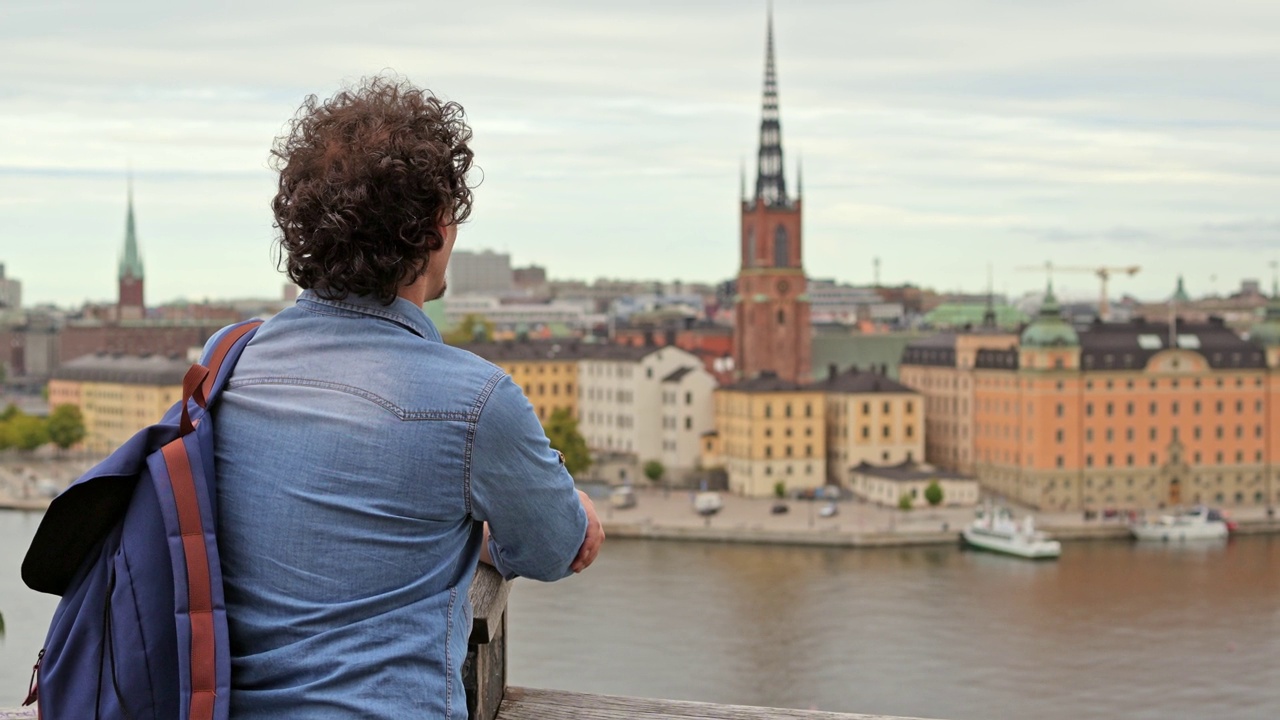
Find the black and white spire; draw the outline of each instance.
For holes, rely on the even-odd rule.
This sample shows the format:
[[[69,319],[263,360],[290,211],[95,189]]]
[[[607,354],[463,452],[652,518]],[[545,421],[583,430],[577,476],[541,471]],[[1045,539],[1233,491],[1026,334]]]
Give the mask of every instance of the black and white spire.
[[[786,191],[781,136],[772,22],[772,15],[770,10],[767,29],[765,74],[755,199],[762,202],[767,206],[785,206],[790,204]]]

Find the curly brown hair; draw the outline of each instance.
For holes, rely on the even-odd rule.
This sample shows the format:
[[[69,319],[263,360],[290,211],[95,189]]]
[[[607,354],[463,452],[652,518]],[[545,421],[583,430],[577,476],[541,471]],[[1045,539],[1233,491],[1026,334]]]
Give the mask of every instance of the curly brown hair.
[[[468,143],[473,136],[461,105],[443,101],[403,79],[375,76],[342,90],[322,103],[315,94],[307,97],[291,121],[287,133],[274,140],[271,164],[279,173],[278,191],[271,203],[279,233],[277,262],[298,286],[338,300],[350,294],[372,296],[389,305],[402,285],[413,281],[425,271],[430,253],[443,248],[442,226],[464,222],[471,212],[473,197],[466,178],[474,157]]]

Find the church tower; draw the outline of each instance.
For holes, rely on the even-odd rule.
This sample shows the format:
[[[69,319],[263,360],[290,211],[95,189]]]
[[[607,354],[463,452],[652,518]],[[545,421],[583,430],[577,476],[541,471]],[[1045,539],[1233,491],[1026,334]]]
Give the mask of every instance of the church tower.
[[[755,194],[741,199],[741,260],[734,313],[734,360],[739,377],[750,379],[764,372],[773,372],[781,379],[792,382],[810,381],[811,329],[807,281],[802,264],[802,240],[800,178],[798,172],[796,197],[788,196],[784,172],[771,14],[767,30],[765,75]],[[746,190],[744,176],[742,194]]]
[[[129,182],[124,251],[119,262],[118,281],[118,296],[117,319],[122,320],[132,320],[141,319],[145,316],[144,293],[144,273],[138,246],[132,197],[132,181]]]

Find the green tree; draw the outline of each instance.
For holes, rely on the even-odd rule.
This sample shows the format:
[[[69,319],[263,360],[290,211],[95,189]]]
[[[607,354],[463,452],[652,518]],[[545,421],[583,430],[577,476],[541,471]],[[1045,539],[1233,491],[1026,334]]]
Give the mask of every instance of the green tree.
[[[776,498],[781,499],[785,499],[786,491],[786,483],[783,481],[776,481],[773,487],[773,491]]]
[[[552,447],[563,454],[566,468],[571,475],[575,475],[588,469],[591,464],[591,458],[585,440],[578,429],[578,423],[567,408],[559,408],[553,412],[545,427],[546,433]]]
[[[13,404],[9,404],[0,414],[0,422],[6,422],[21,414],[22,414],[18,407]]]
[[[924,497],[930,506],[936,507],[943,501],[944,497],[943,491],[937,480],[932,480],[925,489]]]
[[[913,509],[913,503],[910,494],[905,492],[900,495],[898,503],[898,507],[900,510],[909,511]]]
[[[665,468],[662,463],[656,460],[650,460],[643,466],[643,473],[651,482],[656,484],[662,478],[665,473]]]
[[[49,439],[59,448],[65,450],[76,444],[86,436],[86,430],[82,414],[77,406],[69,404],[62,404],[53,409],[47,423]]]
[[[13,447],[26,452],[32,451],[49,442],[49,437],[47,425],[43,419],[22,413],[20,413],[7,421],[7,432]]]
[[[448,344],[456,346],[465,345],[469,343],[491,341],[494,336],[494,324],[482,315],[476,314],[468,314],[460,321],[458,325],[443,336],[444,341]]]

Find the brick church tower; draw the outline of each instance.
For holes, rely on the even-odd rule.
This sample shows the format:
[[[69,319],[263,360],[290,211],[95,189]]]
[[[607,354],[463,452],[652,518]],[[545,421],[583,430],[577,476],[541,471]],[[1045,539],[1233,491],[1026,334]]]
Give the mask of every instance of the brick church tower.
[[[746,197],[745,176],[743,180],[741,208],[741,258],[734,313],[734,355],[736,370],[740,377],[749,379],[769,370],[788,382],[807,382],[810,378],[811,352],[810,308],[805,273],[802,264],[802,237],[800,179],[797,175],[797,195],[788,197],[784,173],[771,15],[768,22],[762,118],[758,154],[758,167],[754,197]]]
[[[141,319],[145,316],[144,293],[144,278],[143,267],[138,247],[132,198],[132,182],[129,186],[124,250],[119,263],[117,320],[132,320]]]

